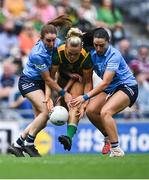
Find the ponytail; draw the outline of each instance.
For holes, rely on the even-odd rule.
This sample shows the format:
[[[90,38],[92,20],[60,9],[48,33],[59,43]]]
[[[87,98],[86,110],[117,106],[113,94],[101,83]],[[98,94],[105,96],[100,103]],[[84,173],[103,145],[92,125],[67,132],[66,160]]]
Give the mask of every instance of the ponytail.
[[[53,25],[57,27],[60,26],[58,27],[65,26],[71,27],[72,26],[72,22],[69,18],[69,17],[65,15],[60,15],[62,16],[59,16],[55,19],[51,21],[49,21],[48,20],[47,25]]]
[[[84,33],[82,38],[83,40],[83,44],[84,48],[88,49],[86,50],[90,50],[94,47],[93,43],[93,39],[96,38],[102,38],[109,42],[110,41],[110,37],[109,32],[107,29],[100,27],[98,28],[96,28],[85,33]]]
[[[60,15],[62,16],[59,16],[55,19],[51,21],[49,21],[42,27],[41,31],[40,35],[41,33],[41,39],[43,39],[45,35],[46,34],[48,33],[57,34],[57,27],[61,27],[60,28],[64,26],[70,28],[72,26],[72,22],[71,21],[68,17],[69,16],[64,15]]]

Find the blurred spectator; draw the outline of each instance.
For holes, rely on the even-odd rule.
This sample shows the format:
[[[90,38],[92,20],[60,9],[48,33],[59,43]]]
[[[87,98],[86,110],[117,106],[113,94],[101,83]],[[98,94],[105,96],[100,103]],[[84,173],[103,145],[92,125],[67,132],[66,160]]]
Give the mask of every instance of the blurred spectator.
[[[33,46],[37,41],[39,38],[39,33],[38,35],[33,26],[33,23],[30,21],[31,22],[25,22],[23,29],[19,36],[19,42],[20,48],[23,54],[28,55],[28,54],[31,50]]]
[[[4,108],[8,107],[8,98],[10,94],[14,87],[17,87],[18,81],[18,76],[15,75],[15,69],[13,65],[14,64],[9,61],[5,61],[3,64],[3,71],[0,77],[0,99],[1,107]]]
[[[10,20],[7,20],[4,24],[4,30],[1,34],[0,32],[0,58],[2,58],[9,57],[11,54],[11,49],[15,47],[18,47],[19,46],[19,42],[17,37],[14,33],[14,22]]]
[[[146,79],[147,79],[148,82],[149,80],[149,48],[146,46],[143,45],[139,47],[138,52],[137,58],[131,61],[130,63],[130,67],[134,73],[135,75],[141,72],[142,73],[144,74]]]
[[[79,19],[76,9],[71,6],[70,4],[70,0],[61,0],[56,4],[57,10],[59,15],[65,14],[68,15],[71,20],[73,25],[77,25],[78,23],[78,19]]]
[[[130,63],[134,58],[134,57],[131,52],[132,47],[131,46],[130,41],[127,39],[123,39],[119,42],[118,47],[127,64],[129,65]]]
[[[7,59],[13,63],[14,69],[16,75],[20,76],[21,72],[22,74],[23,64],[23,57],[19,48],[13,48],[11,51],[11,56]]]
[[[136,77],[138,83],[139,91],[138,97],[136,102],[138,107],[138,109],[141,115],[141,117],[149,117],[149,84],[145,79],[145,78],[144,74],[140,73],[138,73]]]
[[[57,1],[59,2],[55,4],[55,8],[56,6],[58,16],[66,14],[64,15],[66,15],[71,19],[72,23],[73,26],[77,26],[78,28],[79,23],[79,19],[76,9],[70,5],[70,0],[59,0],[61,1]],[[58,37],[64,42],[68,31],[70,27],[69,27],[64,26],[60,28],[58,32]]]
[[[146,26],[146,30],[149,35],[149,21],[148,24]]]
[[[15,90],[11,92],[9,98],[9,108],[13,109],[17,111],[18,111],[19,115],[25,119],[33,119],[34,117],[33,112],[32,105],[28,99],[24,98],[23,97],[19,91],[20,90],[13,89]]]
[[[112,41],[114,44],[125,37],[125,34],[123,24],[123,17],[120,11],[114,5],[113,1],[111,0],[102,0],[101,6],[99,7],[97,11],[97,15],[98,25],[103,27],[111,29],[112,33]]]
[[[114,5],[113,1],[111,0],[102,0],[101,6],[98,8],[97,13],[97,20],[101,21],[102,24],[103,22],[103,26],[105,26],[106,28],[110,28],[112,29],[116,27],[114,26],[123,26],[122,23],[123,18],[121,13],[120,12]]]
[[[4,31],[3,30],[3,25],[6,20],[6,17],[4,11],[4,4],[3,0],[0,0],[0,32]]]
[[[126,37],[124,27],[120,25],[117,24],[112,30],[112,43],[115,45],[121,40],[125,38]]]
[[[35,0],[24,0],[25,6],[28,13],[32,11],[32,8],[35,2]]]
[[[56,5],[56,8],[58,16],[60,16],[66,14],[67,14],[66,11],[65,7],[60,3]]]
[[[55,7],[47,0],[35,0],[35,4],[34,4],[30,13],[30,19],[33,20],[35,27],[39,32],[41,27],[44,23],[46,23],[51,20],[57,17],[57,12]]]
[[[10,0],[4,0],[4,5],[5,9],[7,12],[6,14],[8,18],[15,19],[13,18],[17,19],[16,18],[18,19],[26,10],[26,9],[25,5],[24,0],[14,0],[16,1]]]
[[[21,72],[22,74],[23,66],[22,57],[20,56],[16,57],[18,56],[14,57],[13,56],[13,61],[12,62],[14,66],[15,70],[15,74],[19,76],[20,76]]]
[[[89,22],[92,26],[96,26],[97,11],[95,6],[92,4],[92,0],[81,0],[81,4],[79,8],[78,9],[79,18],[82,19],[83,19]]]

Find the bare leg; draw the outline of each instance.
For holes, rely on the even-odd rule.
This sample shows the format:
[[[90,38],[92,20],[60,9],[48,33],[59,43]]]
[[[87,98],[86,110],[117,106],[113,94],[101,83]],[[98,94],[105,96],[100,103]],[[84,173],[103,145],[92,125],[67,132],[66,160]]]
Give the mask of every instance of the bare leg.
[[[27,94],[27,96],[26,96],[32,103],[34,107],[35,111],[35,118],[33,122],[29,125],[29,129],[27,126],[28,131],[28,135],[29,134],[33,136],[36,136],[39,131],[45,127],[48,119],[48,109],[46,104],[44,103],[43,102],[45,97],[43,92],[40,90],[38,90]],[[23,134],[22,132],[22,136],[26,136]],[[37,102],[37,98],[38,96],[38,100]]]
[[[106,102],[106,100],[107,94],[103,92],[101,93],[95,97],[91,99],[87,107],[86,112],[87,115],[89,119],[94,126],[101,131],[103,135],[106,135],[107,134],[104,127],[103,127],[101,119],[100,114],[101,109]]]
[[[23,139],[26,139],[27,135],[28,137],[29,131],[31,124],[29,124],[25,129],[22,134],[23,135],[21,135]],[[32,105],[34,113],[35,118],[41,113]]]
[[[35,114],[35,118],[26,128],[22,133],[21,135],[14,144],[10,146],[9,151],[12,155],[13,154],[18,157],[22,157],[24,156],[23,151],[24,151],[30,155],[32,157],[39,157],[40,155],[34,145],[34,141],[37,134],[41,130],[45,127],[48,119],[48,109],[47,104],[43,103],[44,99],[45,101],[45,96],[43,92],[44,91],[38,90],[37,91],[31,92],[26,95],[27,98],[31,101],[34,108]],[[24,142],[25,139],[25,144]],[[38,96],[38,100],[37,98]]]
[[[72,142],[72,139],[75,134],[77,130],[77,126],[79,121],[79,117],[78,113],[79,109],[80,108],[77,107],[69,109],[69,117],[67,129],[67,136],[63,135],[58,138],[60,143],[63,144],[65,150],[66,150],[70,151]],[[71,93],[73,98],[74,98],[82,94],[83,94],[83,85],[79,82],[75,82],[72,86],[71,91],[70,89],[70,93]]]
[[[129,98],[124,92],[120,91],[119,91],[113,95],[107,102],[103,107],[101,110],[101,116],[105,129],[108,134],[110,141],[111,142],[118,142],[118,136],[117,129],[115,121],[112,116],[118,112],[122,111],[124,109],[128,106],[130,102]]]

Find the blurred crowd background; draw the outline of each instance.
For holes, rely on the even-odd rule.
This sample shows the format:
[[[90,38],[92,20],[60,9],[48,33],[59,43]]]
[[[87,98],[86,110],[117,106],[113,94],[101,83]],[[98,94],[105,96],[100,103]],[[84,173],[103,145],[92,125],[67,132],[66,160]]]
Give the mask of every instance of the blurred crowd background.
[[[0,0],[0,119],[4,120],[11,119],[18,119],[22,118],[27,119],[33,118],[31,103],[26,99],[22,97],[18,90],[18,86],[17,84],[19,76],[30,52],[33,46],[38,40],[40,37],[40,30],[43,24],[50,20],[51,20],[62,14],[67,14],[72,21],[74,27],[78,27],[84,32],[95,27],[103,27],[108,28],[111,35],[111,42],[116,48],[120,50],[127,63],[132,70],[137,79],[139,87],[139,96],[135,105],[130,110],[129,108],[115,117],[122,118],[126,120],[147,119],[149,118],[149,0]],[[62,29],[59,34],[59,37],[64,39],[65,29]]]

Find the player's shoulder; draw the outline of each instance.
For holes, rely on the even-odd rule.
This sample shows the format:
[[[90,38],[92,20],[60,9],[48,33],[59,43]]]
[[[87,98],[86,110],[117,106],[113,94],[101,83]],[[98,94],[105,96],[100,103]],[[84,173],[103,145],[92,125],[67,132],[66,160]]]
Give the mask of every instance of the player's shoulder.
[[[57,49],[60,53],[60,51],[64,51],[65,49],[65,44],[61,44],[58,48],[57,46]]]
[[[113,53],[117,54],[121,54],[119,50],[117,48],[112,46],[111,44],[110,47],[110,51]]]
[[[85,58],[89,53],[89,51],[88,51],[84,48],[81,49],[81,53]]]
[[[44,45],[40,39],[34,46],[31,51],[30,54],[32,56],[43,56],[47,55],[47,51]]]
[[[120,51],[116,48],[111,45],[110,44],[106,52],[105,53],[105,57],[110,57],[110,59],[113,58],[121,58],[121,56],[122,56]]]
[[[45,60],[47,56],[43,53],[41,52],[31,52],[29,56],[29,61],[32,62],[40,62]]]

